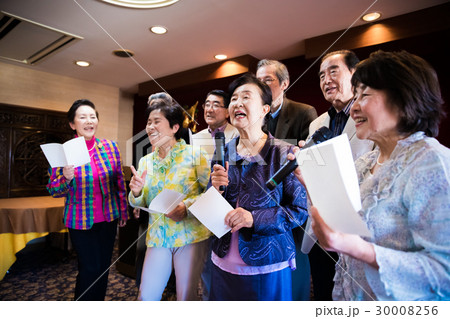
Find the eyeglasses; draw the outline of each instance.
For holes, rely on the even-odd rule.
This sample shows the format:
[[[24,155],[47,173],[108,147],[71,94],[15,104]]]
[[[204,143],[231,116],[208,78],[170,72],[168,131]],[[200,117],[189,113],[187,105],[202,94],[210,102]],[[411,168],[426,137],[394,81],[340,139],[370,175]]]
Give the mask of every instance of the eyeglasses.
[[[202,105],[203,109],[212,108],[214,110],[216,110],[220,108],[227,108],[223,105],[221,105],[217,102],[209,103],[211,102],[207,102],[203,104]]]
[[[271,84],[275,81],[277,80],[274,78],[263,78],[265,79],[261,79],[261,82],[266,83],[264,84],[269,85]]]

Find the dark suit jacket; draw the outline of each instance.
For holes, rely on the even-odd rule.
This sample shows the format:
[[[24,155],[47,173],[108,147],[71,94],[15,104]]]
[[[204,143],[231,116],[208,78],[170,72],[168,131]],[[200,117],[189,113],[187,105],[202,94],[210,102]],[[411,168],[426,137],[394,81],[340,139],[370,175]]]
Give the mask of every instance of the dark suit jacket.
[[[309,133],[309,126],[312,121],[317,118],[317,113],[314,107],[306,104],[300,103],[285,98],[280,112],[274,137],[278,139],[297,139],[296,145],[299,140],[305,140]]]

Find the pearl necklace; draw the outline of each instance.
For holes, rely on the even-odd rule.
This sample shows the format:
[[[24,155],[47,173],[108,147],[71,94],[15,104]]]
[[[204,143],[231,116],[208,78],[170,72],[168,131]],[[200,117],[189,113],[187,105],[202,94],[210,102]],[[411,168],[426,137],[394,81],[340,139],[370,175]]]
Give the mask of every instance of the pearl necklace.
[[[87,152],[91,153],[91,151],[95,148],[96,144],[94,141],[94,144],[92,148],[87,150],[89,151]],[[90,153],[90,158],[92,158],[95,153],[94,151],[91,155]]]

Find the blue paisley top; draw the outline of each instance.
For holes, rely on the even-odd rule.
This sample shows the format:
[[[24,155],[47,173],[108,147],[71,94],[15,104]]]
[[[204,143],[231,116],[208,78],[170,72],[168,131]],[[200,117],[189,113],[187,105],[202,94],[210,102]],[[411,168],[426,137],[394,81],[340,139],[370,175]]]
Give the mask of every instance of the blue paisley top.
[[[259,154],[255,157],[243,158],[236,151],[236,147],[239,141],[239,137],[232,140],[225,146],[225,157],[229,164],[229,184],[223,194],[225,198],[234,208],[241,207],[251,212],[254,220],[254,227],[239,229],[239,252],[242,259],[249,266],[263,266],[291,260],[295,257],[295,245],[291,229],[303,224],[307,217],[306,202],[306,191],[292,172],[272,192],[265,186],[265,182],[286,162],[286,156],[293,146],[269,135],[269,137]],[[213,252],[222,259],[229,251],[231,238],[231,233],[229,232],[219,239],[214,236],[213,245]],[[209,182],[208,187],[212,186]]]
[[[362,207],[360,214],[367,224],[373,235],[373,239],[365,239],[373,242],[379,271],[367,264],[342,254],[336,266],[335,285],[333,292],[333,299],[338,300],[450,300],[450,150],[433,138],[426,137],[423,132],[418,132],[398,142],[390,158],[372,176],[369,171],[375,164],[379,154],[377,149],[362,156],[355,163],[360,184]]]

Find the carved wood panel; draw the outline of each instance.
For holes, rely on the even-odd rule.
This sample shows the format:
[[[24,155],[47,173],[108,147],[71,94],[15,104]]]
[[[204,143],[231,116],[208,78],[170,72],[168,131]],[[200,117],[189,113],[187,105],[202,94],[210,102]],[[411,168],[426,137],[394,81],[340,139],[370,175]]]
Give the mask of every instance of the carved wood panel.
[[[74,136],[69,126],[65,112],[61,112],[37,109],[4,104],[0,104],[0,180],[2,181],[0,185],[0,198],[11,197],[21,197],[47,195],[46,185],[48,181],[48,163],[40,147],[41,144],[50,143],[63,143]]]

